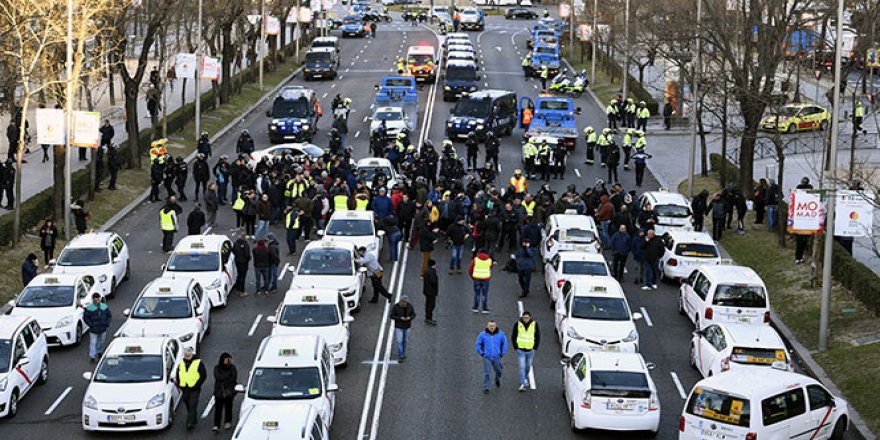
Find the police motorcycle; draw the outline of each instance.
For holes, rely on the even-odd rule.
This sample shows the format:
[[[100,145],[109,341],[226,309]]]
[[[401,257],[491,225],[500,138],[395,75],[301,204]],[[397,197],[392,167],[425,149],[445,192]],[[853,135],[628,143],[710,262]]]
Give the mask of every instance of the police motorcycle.
[[[566,71],[562,70],[551,81],[549,88],[549,92],[557,94],[570,94],[577,98],[584,92],[589,82],[585,70],[582,70],[573,81],[567,76]]]

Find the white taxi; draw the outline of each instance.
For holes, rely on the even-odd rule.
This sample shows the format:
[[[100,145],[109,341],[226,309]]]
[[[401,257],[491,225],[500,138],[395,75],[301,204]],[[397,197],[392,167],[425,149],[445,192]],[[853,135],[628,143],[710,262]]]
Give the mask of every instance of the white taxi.
[[[711,324],[700,330],[694,331],[689,350],[689,358],[691,366],[698,370],[705,377],[712,376],[729,370],[750,369],[762,370],[770,367],[794,372],[794,364],[782,339],[771,326],[758,326],[743,324]]]
[[[347,361],[350,332],[349,325],[355,319],[348,314],[343,298],[336,289],[305,289],[295,288],[287,292],[275,315],[265,318],[273,324],[272,335],[317,335],[322,337],[328,345],[333,356],[335,365],[344,367]]]
[[[313,405],[301,403],[287,403],[275,405],[254,405],[242,415],[233,433],[232,440],[250,440],[254,439],[277,440],[329,440],[329,424],[325,423],[318,411]]]
[[[183,348],[191,348],[197,353],[199,343],[209,331],[210,309],[201,286],[191,278],[180,277],[176,278],[161,277],[152,281],[144,287],[135,302],[133,308],[123,310],[123,315],[128,318],[115,335],[124,337],[167,336],[176,338]]]
[[[658,218],[654,228],[656,233],[660,235],[664,234],[667,230],[681,228],[692,225],[692,216],[690,204],[685,196],[679,193],[671,192],[663,188],[658,191],[645,192],[638,198],[638,208],[643,211],[649,204]]]
[[[619,283],[611,277],[594,277],[589,280],[580,279],[573,282],[566,282],[562,289],[563,295],[562,300],[556,302],[555,323],[562,350],[563,356],[567,357],[577,352],[588,351],[638,352],[639,336],[633,320],[642,318],[641,314],[631,312],[623,290]]]
[[[345,211],[335,211],[327,223],[326,228],[317,232],[323,237],[322,242],[349,242],[354,244],[355,248],[366,247],[367,251],[374,254],[378,257],[381,254],[384,232],[376,230],[373,211],[366,211],[349,210]]]
[[[163,277],[169,277],[173,278],[179,276],[190,277],[198,281],[205,291],[212,307],[226,306],[228,298],[237,276],[237,270],[232,252],[232,241],[225,235],[210,234],[212,235],[190,235],[185,237],[177,244],[168,261],[163,266]]]
[[[5,417],[13,418],[17,413],[19,401],[36,385],[44,384],[48,378],[48,349],[46,339],[36,319],[25,316],[0,316],[0,418]]]
[[[649,373],[650,365],[646,363],[639,353],[584,352],[563,360],[564,395],[570,415],[570,425],[573,432],[586,428],[615,431],[646,431],[656,435],[659,428],[660,416],[660,404],[656,387]]]
[[[96,278],[98,286],[105,297],[111,298],[115,295],[117,287],[130,276],[129,253],[129,248],[119,235],[111,232],[98,232],[78,235],[72,239],[62,251],[57,259],[50,260],[50,265],[53,266],[52,272],[56,274],[89,274]]]
[[[680,289],[679,312],[687,316],[695,325],[699,331],[714,322],[757,324],[770,324],[770,305],[766,287],[756,272],[749,267],[728,265],[717,266],[702,266],[693,271],[682,283]]]
[[[359,310],[361,304],[366,268],[358,268],[355,262],[355,248],[352,243],[342,242],[321,242],[313,241],[308,244],[303,251],[298,266],[288,268],[295,274],[291,282],[290,289],[325,289],[336,290],[342,297],[348,312]]]
[[[325,342],[320,336],[312,335],[305,336],[295,335],[272,335],[263,339],[258,349],[257,355],[249,374],[247,388],[237,384],[236,391],[246,393],[239,412],[242,419],[253,406],[278,405],[292,403],[304,403],[312,405],[316,408],[327,425],[331,424],[335,408],[337,386],[335,369],[332,356]]]
[[[579,252],[600,253],[601,245],[595,221],[592,216],[580,215],[573,210],[568,210],[563,214],[550,215],[542,232],[542,241],[540,249],[541,255],[544,260],[548,260],[559,252],[577,251]]]
[[[175,409],[180,401],[180,391],[174,380],[182,355],[182,350],[176,339],[164,337],[115,338],[109,345],[94,372],[85,372],[82,377],[89,381],[82,404],[82,428],[87,431],[123,431],[160,430],[172,425]]]
[[[44,273],[37,275],[17,297],[9,314],[16,316],[30,316],[37,319],[49,345],[79,345],[88,327],[82,320],[84,308],[89,304],[94,293],[100,293],[91,275],[61,275]]]
[[[581,279],[589,280],[596,277],[610,277],[610,272],[604,257],[600,254],[581,252],[558,252],[551,259],[545,260],[544,280],[545,288],[548,293],[553,304],[562,296],[562,289],[566,281],[575,281]]]
[[[661,275],[668,279],[679,280],[687,277],[696,267],[706,265],[716,265],[721,263],[720,251],[709,233],[692,231],[687,228],[681,229],[668,229],[661,238],[664,245],[664,253],[660,260]]]
[[[398,179],[398,175],[390,161],[383,158],[367,158],[359,160],[356,164],[356,176],[359,178],[364,177],[367,188],[372,188],[373,177],[380,172],[386,177],[387,188],[392,188],[396,183]]]

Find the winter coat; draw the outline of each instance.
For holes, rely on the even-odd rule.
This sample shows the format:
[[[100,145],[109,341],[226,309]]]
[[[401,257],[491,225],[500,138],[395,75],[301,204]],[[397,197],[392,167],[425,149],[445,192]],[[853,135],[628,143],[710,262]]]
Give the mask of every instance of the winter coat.
[[[521,246],[517,251],[515,255],[516,266],[518,271],[532,271],[535,265],[535,249],[530,247],[526,248]]]
[[[412,320],[416,315],[413,305],[411,303],[407,303],[405,307],[398,303],[392,307],[389,318],[394,321],[395,328],[407,329],[411,328]],[[406,321],[400,318],[411,318]]]
[[[644,259],[649,262],[657,261],[661,258],[664,253],[664,245],[660,237],[656,236],[650,240],[646,240],[643,245],[644,253]]]
[[[271,256],[268,247],[259,244],[252,250],[253,260],[253,265],[255,269],[266,268],[270,267],[271,263]]]
[[[201,233],[201,228],[205,225],[206,219],[204,212],[197,207],[188,215],[187,222],[188,235],[196,235]]]
[[[423,276],[423,294],[427,297],[437,297],[439,290],[439,282],[436,269],[433,267],[427,267]]]
[[[233,249],[232,251],[235,258],[236,265],[242,265],[246,267],[249,263],[251,259],[251,252],[250,247],[246,240],[239,238],[233,244]]]
[[[419,231],[419,248],[420,252],[432,252],[434,249],[434,242],[436,239],[436,235],[430,227],[426,225],[421,227]]]
[[[83,322],[89,326],[89,333],[102,334],[111,326],[112,316],[109,306],[105,303],[99,303],[97,304],[91,303],[84,309],[83,316]]]
[[[372,210],[376,218],[384,218],[390,215],[394,215],[394,210],[393,205],[390,198],[386,196],[377,196],[372,199]]]
[[[225,364],[224,360],[232,357],[227,353],[222,353],[218,363],[214,368],[213,372],[214,378],[214,395],[216,400],[223,400],[234,396],[235,392],[234,388],[237,383],[237,367],[233,364]]]
[[[617,230],[612,236],[610,240],[610,246],[614,254],[624,256],[628,255],[632,249],[632,236],[628,233],[623,233]]]
[[[477,354],[491,360],[496,360],[501,358],[506,354],[508,347],[507,341],[504,332],[497,328],[491,332],[487,328],[480,333],[476,341],[475,347]]]

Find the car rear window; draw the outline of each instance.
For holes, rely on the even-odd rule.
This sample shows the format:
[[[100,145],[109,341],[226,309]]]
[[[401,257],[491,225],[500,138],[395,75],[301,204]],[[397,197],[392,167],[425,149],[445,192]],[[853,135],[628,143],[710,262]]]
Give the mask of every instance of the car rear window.
[[[750,402],[745,399],[727,394],[723,392],[714,390],[704,389],[697,387],[693,392],[685,408],[687,414],[706,419],[737,426],[746,427],[750,426]]]
[[[732,307],[762,308],[767,307],[767,302],[764,288],[760,286],[740,285],[718,285],[712,301],[714,305]]]
[[[716,258],[719,256],[717,247],[709,244],[693,243],[681,243],[676,246],[675,254],[680,256],[702,258]]]
[[[785,349],[758,348],[740,347],[733,347],[729,361],[741,364],[756,365],[770,365],[776,362],[786,362],[787,358]]]
[[[604,276],[608,275],[606,265],[600,262],[578,261],[566,261],[568,262],[563,262],[562,273],[566,275],[583,275]]]
[[[591,374],[591,394],[595,396],[633,398],[648,398],[651,394],[646,375],[641,372],[611,371],[593,371]]]

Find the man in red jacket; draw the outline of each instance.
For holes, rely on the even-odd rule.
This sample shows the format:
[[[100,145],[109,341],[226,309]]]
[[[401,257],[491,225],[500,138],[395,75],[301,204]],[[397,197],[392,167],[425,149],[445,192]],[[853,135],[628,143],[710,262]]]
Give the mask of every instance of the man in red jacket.
[[[488,314],[489,310],[487,305],[488,297],[488,293],[491,277],[491,270],[494,263],[485,248],[481,248],[470,264],[468,272],[472,278],[474,283],[474,300],[472,312],[476,313],[480,312],[480,306],[482,306],[482,314]]]

